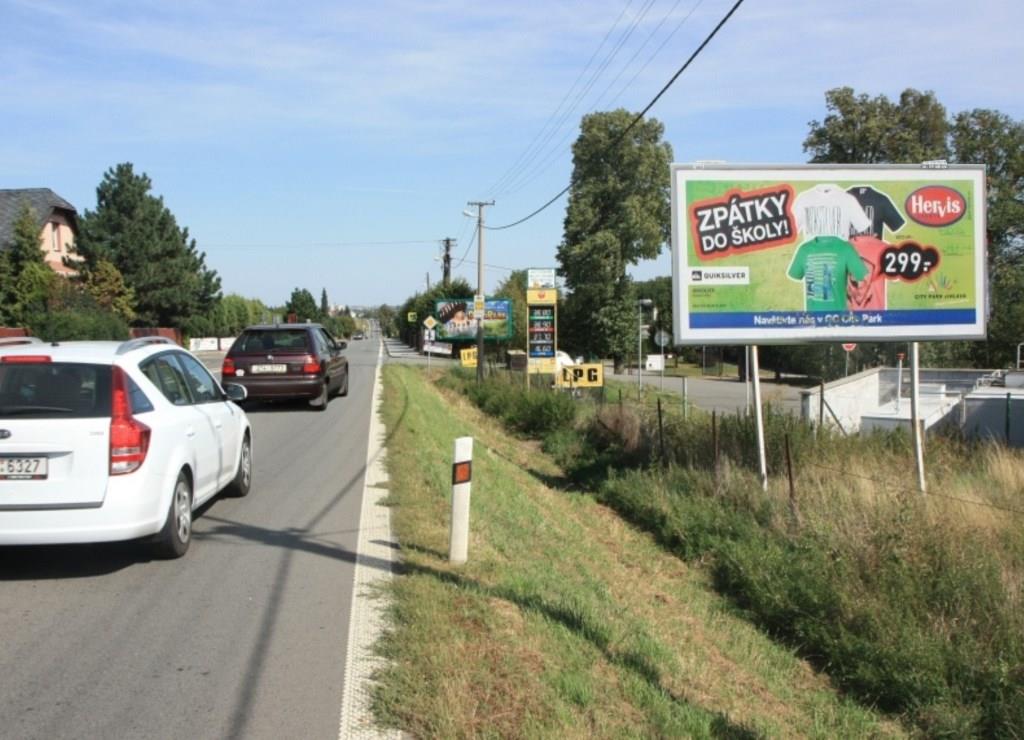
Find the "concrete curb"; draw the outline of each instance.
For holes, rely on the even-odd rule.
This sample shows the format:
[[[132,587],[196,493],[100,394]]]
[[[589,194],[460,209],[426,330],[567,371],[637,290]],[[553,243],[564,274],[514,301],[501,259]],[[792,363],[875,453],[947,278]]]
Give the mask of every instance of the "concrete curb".
[[[348,642],[340,716],[339,739],[385,739],[405,737],[402,733],[392,730],[381,730],[375,726],[371,706],[374,672],[386,663],[374,653],[374,646],[384,631],[384,613],[387,606],[386,595],[382,590],[390,583],[397,544],[391,533],[389,508],[381,504],[387,494],[386,485],[388,480],[385,463],[385,448],[386,430],[380,418],[381,378],[383,348],[379,348],[371,403],[372,407],[363,495],[359,524],[352,607],[350,615]]]

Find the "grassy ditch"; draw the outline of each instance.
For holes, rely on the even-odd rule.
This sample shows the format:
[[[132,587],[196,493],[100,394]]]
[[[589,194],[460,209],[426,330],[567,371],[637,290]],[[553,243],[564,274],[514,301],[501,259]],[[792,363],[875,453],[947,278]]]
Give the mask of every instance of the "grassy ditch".
[[[756,477],[756,450],[753,420],[735,416],[716,419],[715,428],[706,414],[663,413],[660,426],[650,406],[600,403],[581,406],[572,419],[545,430],[543,444],[565,472],[568,485],[594,490],[598,499],[652,535],[667,550],[706,569],[715,587],[752,623],[799,652],[851,697],[896,716],[923,734],[936,737],[1024,737],[1024,457],[1017,451],[937,437],[927,443],[930,496],[917,494],[909,441],[902,433],[850,438],[812,430],[788,415],[768,412],[766,421],[770,490],[763,494]],[[486,408],[493,393],[454,373],[443,381]],[[788,439],[794,470],[792,496],[786,475],[785,448]],[[504,393],[496,379],[493,394]]]
[[[729,610],[714,590],[711,575],[671,554],[652,536],[633,527],[593,497],[564,491],[564,472],[529,438],[511,436],[461,395],[430,382],[420,368],[386,365],[384,402],[393,521],[402,549],[402,572],[394,581],[389,633],[380,646],[390,665],[382,671],[374,705],[378,720],[419,737],[591,738],[646,737],[744,738],[749,737],[861,737],[902,736],[902,727],[838,695],[828,681],[802,660]],[[469,563],[457,568],[446,561],[453,438],[466,434],[475,438]],[[557,406],[539,418],[562,420],[544,427],[549,435],[569,424]]]

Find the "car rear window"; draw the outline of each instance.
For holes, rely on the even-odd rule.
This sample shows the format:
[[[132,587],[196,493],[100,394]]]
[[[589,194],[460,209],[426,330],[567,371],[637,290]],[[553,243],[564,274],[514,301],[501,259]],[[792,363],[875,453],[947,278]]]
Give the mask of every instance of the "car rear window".
[[[266,330],[247,330],[237,339],[230,351],[247,353],[252,352],[309,352],[308,335],[307,329],[268,329]]]
[[[106,365],[48,362],[35,364],[0,364],[0,419],[15,418],[86,418],[109,417],[111,413],[111,367]]]

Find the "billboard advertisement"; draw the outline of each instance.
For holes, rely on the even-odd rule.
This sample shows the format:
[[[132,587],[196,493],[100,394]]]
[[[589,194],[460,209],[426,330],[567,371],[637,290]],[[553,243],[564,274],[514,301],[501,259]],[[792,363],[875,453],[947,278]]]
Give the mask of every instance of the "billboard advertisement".
[[[978,339],[985,336],[987,298],[984,169],[980,164],[942,167],[821,165],[752,167],[672,165],[672,224],[674,333],[678,344],[753,344],[816,341]]]
[[[476,319],[472,316],[474,305],[472,297],[464,299],[446,299],[436,301],[435,314],[439,322],[436,328],[438,338],[450,341],[464,340],[468,341],[476,339]],[[512,314],[511,301],[506,299],[485,299],[485,304],[483,328],[485,340],[504,340],[512,337]]]

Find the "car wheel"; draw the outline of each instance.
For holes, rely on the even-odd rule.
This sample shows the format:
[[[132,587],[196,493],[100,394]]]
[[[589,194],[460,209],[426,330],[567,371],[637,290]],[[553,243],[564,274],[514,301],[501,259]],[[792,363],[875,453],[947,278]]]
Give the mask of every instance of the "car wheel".
[[[346,369],[343,382],[340,393],[341,396],[347,396],[349,391],[349,374],[347,369]]]
[[[324,379],[321,385],[320,394],[310,401],[310,406],[319,411],[324,411],[327,407],[329,399],[329,384],[327,379]]]
[[[187,552],[191,540],[192,530],[192,501],[193,495],[191,482],[185,470],[181,470],[176,481],[170,505],[164,526],[157,536],[154,548],[155,553],[158,557],[168,559],[179,558]]]
[[[251,439],[247,433],[243,439],[240,452],[238,469],[235,477],[227,488],[229,495],[237,497],[244,497],[250,493],[252,477],[252,452]]]

